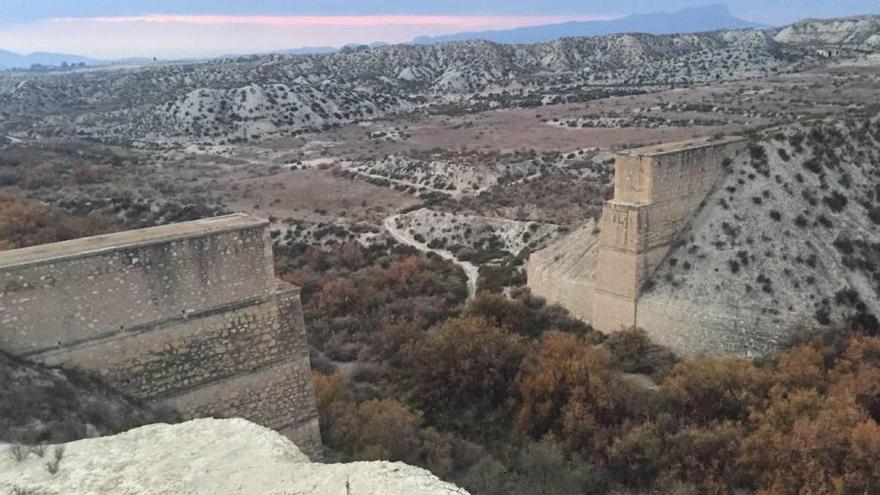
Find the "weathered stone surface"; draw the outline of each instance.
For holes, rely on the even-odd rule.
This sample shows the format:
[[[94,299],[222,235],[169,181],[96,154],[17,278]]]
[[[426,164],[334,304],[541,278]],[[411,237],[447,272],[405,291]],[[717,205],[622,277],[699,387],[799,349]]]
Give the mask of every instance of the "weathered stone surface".
[[[98,372],[114,387],[135,397],[171,403],[187,417],[242,417],[289,434],[302,447],[316,453],[321,444],[298,288],[275,280],[268,223],[244,214],[89,238],[0,253],[0,338],[0,349],[47,364],[80,367]]]
[[[543,250],[535,252],[530,256],[527,268],[528,285],[533,293],[565,307],[575,316],[585,321],[592,321],[596,266],[599,244],[598,232],[594,221],[590,220],[586,225]]]
[[[46,469],[46,462],[56,449],[50,446],[44,459],[32,454],[19,462],[7,451],[11,448],[0,444],[0,493],[30,493],[76,495],[108,494],[119,495],[306,495],[467,495],[468,491],[442,481],[426,470],[397,462],[312,463],[302,452],[302,447],[266,428],[241,419],[198,419],[175,425],[153,424],[112,436],[84,439],[63,445],[63,457],[55,474]]]

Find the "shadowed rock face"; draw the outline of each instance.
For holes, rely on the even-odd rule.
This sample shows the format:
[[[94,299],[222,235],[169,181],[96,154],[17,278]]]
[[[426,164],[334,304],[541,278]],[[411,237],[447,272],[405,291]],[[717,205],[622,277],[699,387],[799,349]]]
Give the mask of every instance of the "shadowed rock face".
[[[383,495],[467,495],[466,491],[440,480],[425,470],[401,463],[379,462],[359,462],[347,464],[314,464],[290,441],[276,432],[241,419],[220,420],[200,419],[176,425],[159,424],[142,427],[114,436],[77,441],[65,445],[58,471],[54,476],[47,471],[46,460],[54,457],[55,448],[49,446],[44,459],[32,454],[22,461],[17,461],[5,451],[10,447],[0,446],[0,489],[25,489],[48,493],[111,493],[125,495],[193,494],[199,495],[297,493],[333,495],[349,493]]]
[[[137,400],[124,396],[104,383],[95,376],[81,372],[54,368],[17,358],[0,351],[0,442],[32,444],[66,442],[91,436],[115,434],[135,427],[156,422],[172,422],[177,419],[171,411],[158,411]]]

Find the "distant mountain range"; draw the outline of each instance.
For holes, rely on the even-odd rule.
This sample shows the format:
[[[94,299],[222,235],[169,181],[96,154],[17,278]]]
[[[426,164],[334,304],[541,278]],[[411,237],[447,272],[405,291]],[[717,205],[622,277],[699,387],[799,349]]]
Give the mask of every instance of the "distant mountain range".
[[[87,65],[92,65],[98,63],[97,60],[82,56],[67,54],[39,52],[24,55],[16,53],[10,51],[0,50],[0,70],[19,68],[28,68],[35,64],[39,64],[45,66],[60,66],[65,63],[72,64],[78,64],[83,63]]]
[[[382,42],[374,42],[369,44],[348,44],[341,48],[329,47],[306,47],[276,51],[271,53],[280,53],[290,55],[306,55],[325,54],[340,51],[345,51],[349,52],[363,49],[364,47],[371,48],[383,47],[388,45],[388,43]]]
[[[325,46],[322,47],[305,47],[290,49],[285,49],[272,52],[273,53],[279,53],[289,55],[309,55],[318,54],[333,53],[339,49],[335,47]]]
[[[731,14],[725,5],[708,5],[701,7],[687,8],[676,12],[632,15],[610,21],[574,21],[557,24],[533,26],[507,30],[468,32],[439,36],[421,36],[413,40],[411,44],[433,44],[454,41],[483,40],[507,44],[530,44],[556,40],[561,38],[601,36],[624,33],[670,34],[714,31],[724,29],[739,29],[764,26],[741,19]],[[156,60],[134,59],[122,61],[102,61],[82,56],[56,53],[35,53],[23,55],[8,51],[0,50],[0,70],[13,69],[27,69],[36,64],[49,67],[60,67],[63,63],[93,65],[150,63]],[[360,50],[363,45],[348,45],[341,49],[330,47],[308,47],[274,51],[283,54],[325,54],[340,51],[347,52]],[[378,42],[366,46],[373,48],[386,45]]]
[[[421,36],[412,41],[416,44],[430,44],[454,41],[485,40],[498,43],[517,44],[527,44],[551,41],[559,38],[597,36],[624,33],[666,34],[713,31],[723,29],[740,29],[764,26],[738,18],[731,14],[726,6],[718,4],[684,9],[676,12],[632,15],[610,21],[575,21],[556,24],[533,26],[504,30],[469,32],[438,36]]]

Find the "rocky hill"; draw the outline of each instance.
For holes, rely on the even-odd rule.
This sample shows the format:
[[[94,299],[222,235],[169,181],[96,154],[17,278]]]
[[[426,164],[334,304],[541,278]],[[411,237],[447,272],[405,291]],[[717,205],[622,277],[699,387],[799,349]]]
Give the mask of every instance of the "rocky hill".
[[[415,38],[414,43],[436,43],[477,39],[503,43],[532,43],[548,41],[565,37],[597,36],[610,34],[638,32],[642,33],[661,34],[688,32],[701,32],[725,29],[735,29],[759,27],[758,24],[738,18],[731,14],[727,6],[722,4],[715,4],[688,8],[668,13],[635,14],[612,20],[582,21],[572,21],[556,24],[532,26],[503,30],[458,33],[449,35],[423,36]]]
[[[735,160],[654,276],[640,300],[640,306],[657,308],[686,303],[701,314],[728,321],[741,320],[745,326],[761,330],[748,347],[760,351],[773,349],[795,325],[810,327],[849,323],[872,332],[880,331],[876,315],[880,315],[880,130],[880,118],[865,121],[828,122],[810,127],[797,127],[771,133],[750,145],[748,153]]]
[[[358,462],[347,464],[314,464],[291,442],[276,432],[241,419],[222,420],[200,419],[177,425],[158,424],[142,427],[114,436],[78,441],[47,449],[44,458],[31,454],[19,460],[5,452],[0,457],[0,489],[13,493],[70,494],[110,493],[122,495],[197,494],[213,495],[230,494],[267,494],[278,493],[328,495],[346,494],[375,495],[467,495],[467,491],[441,481],[427,471],[401,463],[383,462]]]
[[[805,20],[783,28],[773,38],[778,42],[788,44],[796,44],[816,46],[833,46],[848,47],[871,51],[877,50],[880,46],[880,16],[860,16],[831,20]]]
[[[68,54],[52,53],[40,53],[20,54],[4,50],[0,50],[0,70],[13,69],[23,69],[31,67],[32,65],[53,66],[62,66],[62,64],[76,64],[91,65],[97,62],[96,60],[81,56]]]
[[[0,109],[19,130],[45,134],[72,133],[108,138],[160,140],[177,136],[241,140],[273,133],[293,132],[417,111],[444,113],[565,102],[576,102],[616,94],[630,94],[672,85],[682,86],[763,77],[778,73],[798,72],[824,63],[810,44],[824,42],[824,31],[795,26],[780,31],[752,29],[673,35],[619,34],[599,37],[569,38],[529,45],[504,45],[481,41],[466,41],[435,45],[404,45],[352,48],[331,54],[254,56],[197,63],[45,75],[0,75]],[[856,22],[819,24],[843,39],[863,39],[869,44],[876,17]]]

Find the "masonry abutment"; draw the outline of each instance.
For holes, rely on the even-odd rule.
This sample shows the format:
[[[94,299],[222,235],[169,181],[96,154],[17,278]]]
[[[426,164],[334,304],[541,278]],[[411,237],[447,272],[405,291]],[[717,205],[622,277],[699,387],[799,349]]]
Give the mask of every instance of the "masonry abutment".
[[[745,147],[745,141],[739,138],[728,138],[720,140],[672,143],[620,152],[615,159],[614,199],[606,202],[601,216],[593,315],[593,326],[606,333],[637,325],[638,300],[641,290],[663,260],[676,239],[723,172],[724,160],[733,157]]]
[[[285,433],[307,451],[319,453],[320,438],[299,289],[275,279],[268,222],[242,213],[192,222],[86,238],[0,253],[0,350],[48,364],[77,367],[95,371],[120,391],[145,400],[170,404],[187,417],[242,417]]]
[[[532,254],[528,267],[529,286],[535,294],[562,305],[599,330],[612,332],[641,324],[638,308],[640,294],[655,271],[665,258],[687,224],[723,173],[725,160],[731,159],[745,148],[746,142],[740,138],[730,138],[671,143],[619,152],[615,160],[614,197],[605,203],[597,230],[592,222],[546,249]]]

